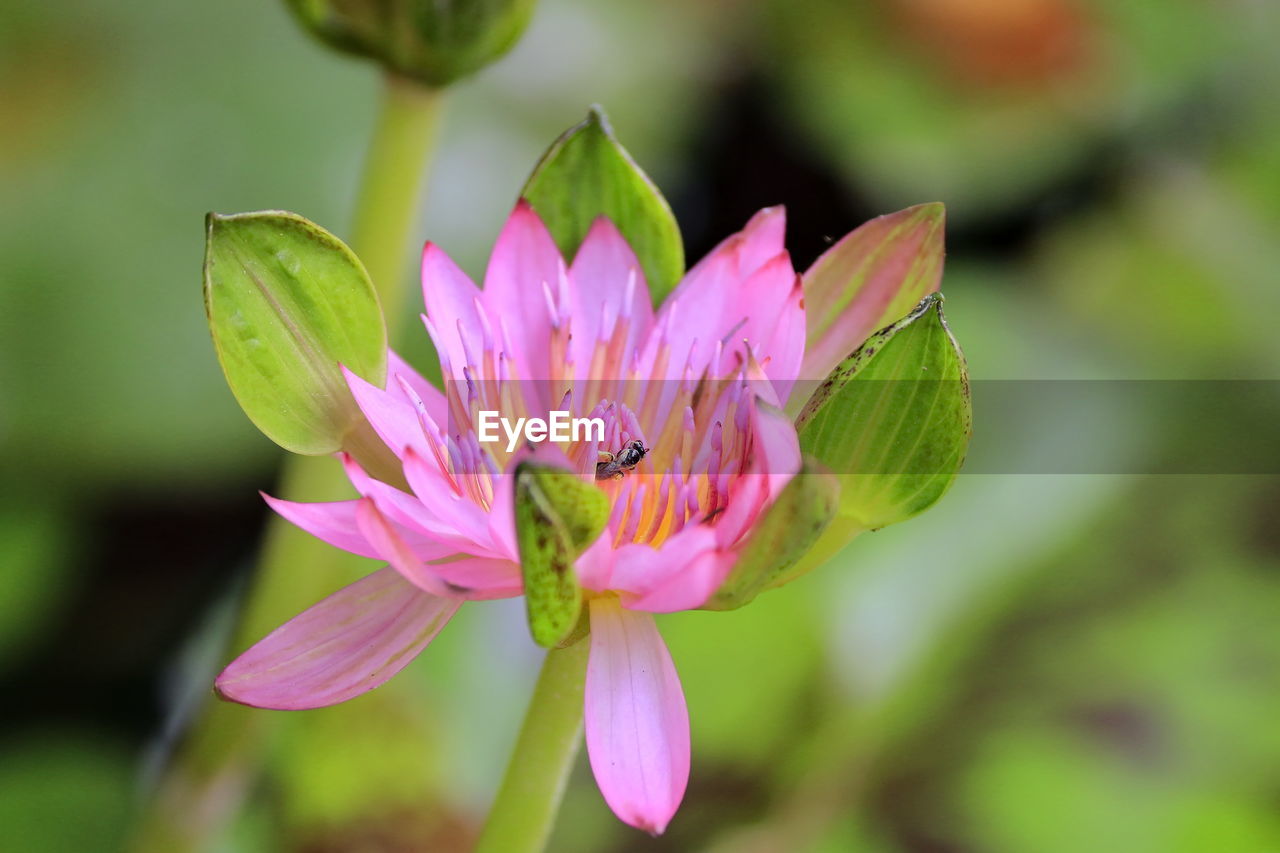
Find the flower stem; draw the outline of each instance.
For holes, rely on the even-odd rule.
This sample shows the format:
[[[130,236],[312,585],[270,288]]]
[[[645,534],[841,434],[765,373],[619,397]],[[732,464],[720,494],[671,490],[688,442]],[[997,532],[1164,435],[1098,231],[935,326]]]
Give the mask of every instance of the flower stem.
[[[280,721],[279,716],[215,700],[212,692],[165,769],[139,821],[131,849],[144,853],[178,853],[203,850],[214,845],[238,808],[266,750],[264,744]],[[369,150],[352,227],[352,246],[369,272],[386,313],[394,319],[405,296],[408,252],[420,191],[439,120],[441,93],[404,79],[387,74],[380,115]],[[360,575],[367,567],[360,559],[325,544],[272,515],[258,568],[242,605],[226,657],[239,652],[306,607]],[[278,494],[289,500],[333,500],[349,497],[349,485],[335,460],[294,456],[286,461]]]
[[[384,312],[393,319],[399,316],[405,294],[406,249],[411,239],[422,181],[428,157],[434,146],[443,98],[442,90],[428,88],[417,82],[388,73],[385,79],[382,107],[368,154],[357,200],[351,233],[351,245],[365,266],[379,294]]]
[[[581,739],[584,687],[589,641],[584,639],[565,649],[552,649],[547,655],[529,705],[518,740],[476,849],[476,853],[540,853],[547,843]]]

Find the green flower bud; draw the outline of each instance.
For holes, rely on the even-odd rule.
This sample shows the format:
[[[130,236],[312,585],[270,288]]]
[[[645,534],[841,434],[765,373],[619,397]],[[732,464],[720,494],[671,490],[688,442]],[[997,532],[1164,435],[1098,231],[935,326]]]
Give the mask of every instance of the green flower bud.
[[[433,86],[442,86],[476,71],[508,52],[523,32],[532,14],[535,0],[285,0],[302,25],[327,44],[341,51],[377,60],[391,70]]]

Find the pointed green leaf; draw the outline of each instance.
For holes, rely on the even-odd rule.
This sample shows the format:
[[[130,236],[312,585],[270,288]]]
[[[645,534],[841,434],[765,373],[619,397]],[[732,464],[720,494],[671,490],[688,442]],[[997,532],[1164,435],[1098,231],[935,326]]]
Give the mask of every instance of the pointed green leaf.
[[[835,478],[820,469],[812,460],[806,459],[801,469],[788,483],[757,525],[741,550],[741,556],[728,577],[703,608],[713,610],[731,610],[749,603],[762,591],[788,583],[800,575],[800,560],[821,535],[835,514],[838,504],[839,486]]]
[[[580,622],[582,597],[573,566],[578,555],[599,536],[609,517],[609,500],[602,491],[568,471],[523,463],[515,471],[515,515],[517,542],[524,583],[524,593],[531,632],[535,641],[546,647],[554,647],[571,636]]]
[[[572,259],[596,217],[607,216],[627,240],[640,261],[655,306],[676,286],[684,271],[683,243],[676,220],[664,197],[616,139],[602,109],[593,106],[586,120],[565,132],[544,155],[521,192],[545,222],[566,259]]]
[[[876,529],[916,515],[935,503],[949,487],[964,460],[971,432],[971,409],[966,364],[943,316],[941,294],[926,296],[911,314],[870,337],[864,345],[835,369],[808,401],[796,422],[801,449],[837,474],[841,487],[839,516],[854,529]]]
[[[228,382],[242,408],[259,429],[282,447],[300,454],[319,455],[340,450],[349,434],[364,429],[365,423],[341,376],[340,363],[376,385],[385,382],[387,337],[378,297],[361,263],[343,243],[327,231],[295,214],[275,210],[226,216],[210,214],[207,219],[204,289],[206,311],[217,354]]]
[[[921,204],[869,221],[845,236],[816,260],[803,276],[807,329],[807,341],[802,375],[810,379],[825,376],[870,334],[907,314],[925,295],[938,290],[943,270],[945,209],[941,203]]]

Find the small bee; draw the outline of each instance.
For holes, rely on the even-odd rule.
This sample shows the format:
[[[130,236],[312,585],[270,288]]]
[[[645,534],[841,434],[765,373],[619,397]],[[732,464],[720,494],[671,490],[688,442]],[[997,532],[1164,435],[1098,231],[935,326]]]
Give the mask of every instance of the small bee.
[[[640,440],[631,440],[616,455],[607,451],[599,451],[599,460],[596,467],[596,480],[618,479],[622,477],[626,472],[635,468],[643,459],[649,451]]]

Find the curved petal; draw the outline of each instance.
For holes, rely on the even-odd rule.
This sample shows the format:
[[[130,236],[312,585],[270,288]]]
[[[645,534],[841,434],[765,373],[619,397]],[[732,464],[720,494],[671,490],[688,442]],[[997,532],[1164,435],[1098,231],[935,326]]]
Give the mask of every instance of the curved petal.
[[[767,478],[769,500],[775,498],[801,466],[801,453],[797,435],[793,422],[780,410],[757,399],[751,411],[752,425],[753,454],[750,470]]]
[[[780,320],[793,320],[787,309],[792,303],[798,309],[803,302],[792,295],[798,279],[783,245],[784,214],[781,208],[767,208],[756,215],[743,231],[725,240],[690,271],[663,304],[644,347],[644,367],[656,370],[660,348],[671,347],[662,379],[679,379],[689,366],[694,376],[700,375],[722,345],[726,358],[734,358],[744,339],[758,349],[774,340]],[[767,371],[771,379],[800,369],[790,356]]]
[[[614,562],[617,552],[609,535],[604,535],[599,538],[579,555],[574,566],[579,583],[583,588],[602,593],[612,588],[611,579]]]
[[[742,275],[749,275],[784,250],[786,211],[782,204],[761,209],[749,220],[740,233],[740,270]]]
[[[390,523],[378,510],[372,498],[365,497],[358,500],[355,517],[359,530],[374,547],[381,558],[385,560],[410,583],[422,590],[436,596],[450,597],[450,591],[444,581],[435,575],[411,552],[406,544],[397,536]]]
[[[737,558],[736,552],[708,549],[685,561],[680,572],[670,576],[652,586],[650,590],[638,598],[623,603],[628,610],[643,611],[653,613],[669,613],[695,609],[706,603],[728,576]]]
[[[430,516],[465,538],[487,549],[492,550],[490,520],[484,508],[470,499],[459,494],[452,483],[439,469],[433,460],[429,461],[410,447],[403,456],[403,470],[408,483],[426,511]],[[464,471],[453,474],[456,479],[480,475]]]
[[[387,392],[402,402],[416,405],[416,401],[404,390],[405,384],[422,403],[430,419],[435,423],[446,423],[448,414],[447,402],[442,392],[428,381],[393,350],[388,350],[387,377]]]
[[[442,350],[441,355],[455,371],[455,378],[461,378],[463,369],[468,363],[466,341],[474,341],[473,347],[483,343],[483,326],[480,316],[481,291],[444,251],[434,244],[428,242],[423,249],[421,275],[424,302],[427,317],[440,336],[438,343]]]
[[[523,594],[523,579],[518,562],[505,559],[457,555],[453,558],[447,558],[430,563],[429,568],[452,588],[455,596],[470,600],[490,600],[514,597]]]
[[[503,472],[493,477],[493,500],[489,510],[489,534],[495,550],[513,560],[518,559],[514,518],[514,474]]]
[[[348,552],[373,559],[383,559],[379,553],[360,531],[356,519],[357,500],[311,503],[285,501],[260,492],[271,508],[291,523],[327,543]],[[454,550],[438,542],[416,534],[400,526],[396,531],[419,558],[427,560],[453,555]]]
[[[381,559],[378,553],[359,530],[356,523],[356,500],[317,503],[293,502],[275,498],[263,492],[259,493],[274,511],[299,528],[330,545],[357,555],[373,559]]]
[[[692,268],[681,282],[680,288],[690,288],[718,260],[728,257],[733,257],[736,274],[741,277],[748,276],[769,260],[784,251],[785,223],[785,207],[780,205],[761,209],[747,223],[741,231],[726,238]]]
[[[495,319],[514,357],[518,374],[523,380],[541,380],[550,378],[549,357],[550,330],[552,325],[548,295],[558,292],[564,269],[562,257],[545,225],[527,202],[521,199],[517,204],[496,242],[486,272],[482,299],[489,316]],[[505,323],[501,318],[513,318]]]
[[[410,583],[428,593],[442,597],[481,600],[509,597],[522,593],[522,582],[518,566],[511,561],[457,554],[429,564],[419,559],[398,534],[392,523],[380,513],[372,499],[362,498],[356,507],[356,520],[361,532],[385,560]]]
[[[643,270],[633,251],[616,227],[608,218],[601,216],[594,221],[575,256],[569,272],[572,326],[570,347],[578,378],[592,378],[591,370],[594,353],[602,336],[612,336],[618,323],[626,324],[620,358],[616,362],[620,371],[630,365],[630,355],[644,339],[652,323],[653,313]]]
[[[342,371],[348,386],[361,411],[379,437],[397,457],[401,456],[410,445],[422,446],[425,441],[417,411],[403,396],[388,392],[366,381],[343,366]]]
[[[624,606],[630,609],[658,612],[671,612],[699,607],[717,588],[732,565],[732,557],[716,560],[718,544],[715,527],[692,524],[668,538],[657,549],[645,544],[631,543],[617,549],[613,555],[612,571],[609,582],[611,588],[624,594]]]
[[[843,237],[812,264],[804,275],[810,329],[802,371],[805,380],[820,381],[862,344],[870,334],[906,315],[922,297],[938,289],[943,271],[945,210],[939,202],[916,206],[869,221]]]
[[[806,342],[806,319],[801,279],[796,275],[792,290],[778,311],[772,331],[762,330],[762,356],[766,358],[765,373],[772,382],[774,390],[782,404],[786,404],[796,380],[800,376]]]
[[[590,601],[591,642],[585,689],[585,733],[591,767],[605,800],[617,816],[630,825],[657,834],[664,831],[684,796],[690,765],[689,718],[680,682],[669,653],[650,614],[625,611],[614,598],[597,598]]]
[[[227,666],[215,682],[216,691],[225,699],[252,706],[280,710],[300,710],[334,705],[369,691],[395,675],[431,641],[452,616],[461,602],[424,594],[389,567],[345,587],[273,631]]]
[[[347,454],[339,454],[348,478],[361,496],[372,498],[381,513],[401,528],[446,546],[453,553],[461,553],[484,557],[506,557],[501,553],[493,553],[487,544],[474,541],[453,527],[446,521],[435,517],[425,505],[416,497],[371,477]]]

